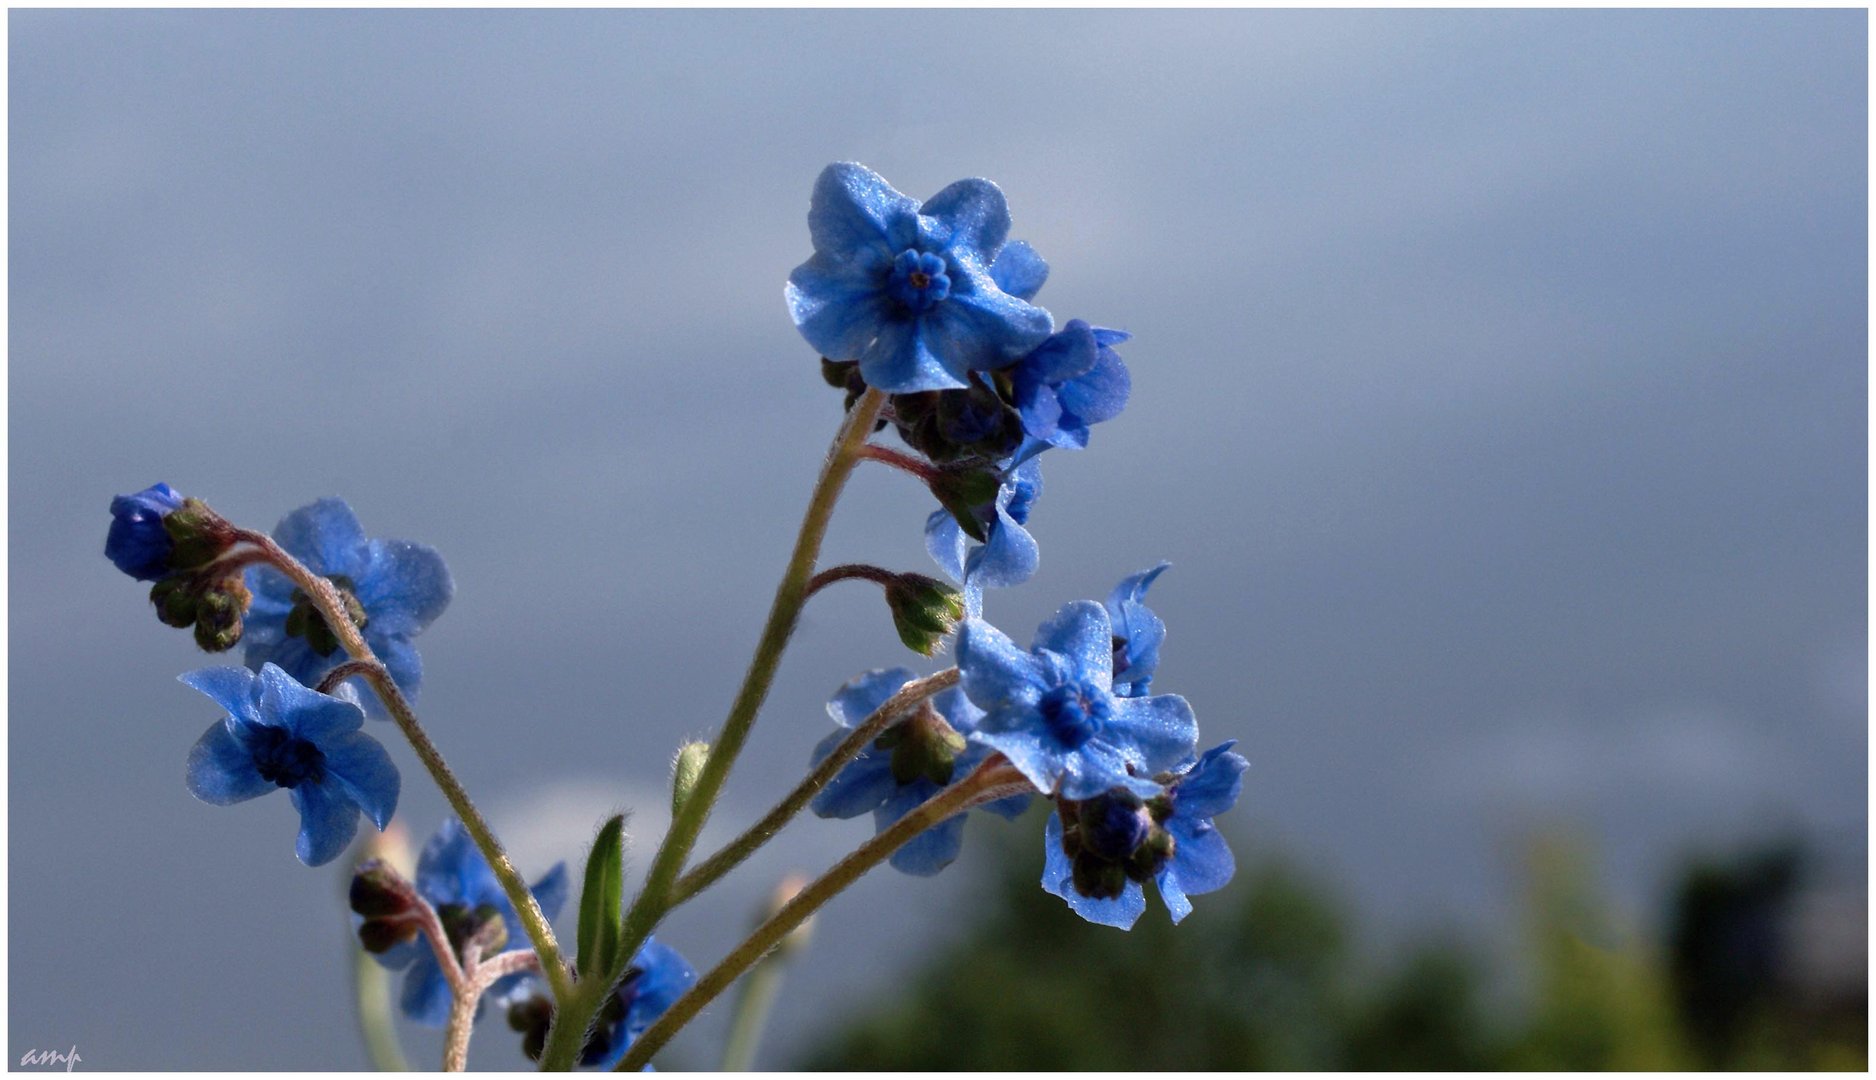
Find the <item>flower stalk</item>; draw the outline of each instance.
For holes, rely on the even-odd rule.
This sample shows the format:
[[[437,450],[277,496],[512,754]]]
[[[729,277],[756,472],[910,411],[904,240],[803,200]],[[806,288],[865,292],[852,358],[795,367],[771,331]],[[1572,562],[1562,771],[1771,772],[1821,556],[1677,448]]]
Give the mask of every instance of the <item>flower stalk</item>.
[[[557,999],[571,994],[572,984],[551,927],[505,850],[422,726],[409,703],[350,618],[344,600],[328,579],[314,573],[264,532],[237,529],[236,539],[255,545],[270,564],[284,574],[314,602],[346,653],[355,661],[369,665],[359,672],[367,679],[488,862],[514,908],[541,961],[542,972]]]
[[[969,776],[943,790],[856,849],[796,895],[731,951],[717,966],[703,976],[633,1043],[614,1071],[638,1071],[683,1026],[828,901],[923,831],[975,806],[1030,790],[1030,784],[999,755],[990,759]]]

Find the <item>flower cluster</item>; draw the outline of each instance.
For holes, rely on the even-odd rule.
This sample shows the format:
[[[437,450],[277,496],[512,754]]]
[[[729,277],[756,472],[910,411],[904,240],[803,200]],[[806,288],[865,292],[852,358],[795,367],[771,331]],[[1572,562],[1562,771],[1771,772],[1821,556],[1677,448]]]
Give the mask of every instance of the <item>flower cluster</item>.
[[[977,601],[983,588],[1011,587],[1029,580],[1039,562],[1036,542],[1024,527],[1043,482],[1034,458],[1051,447],[1079,449],[1088,445],[1090,426],[1118,416],[1131,394],[1130,373],[1114,348],[1129,335],[1072,318],[1058,332],[1048,312],[1032,303],[1050,274],[1048,265],[1026,241],[1007,242],[1011,217],[1002,191],[985,179],[959,181],[922,204],[896,191],[881,176],[855,163],[829,165],[815,185],[808,218],[815,254],[791,274],[785,296],[799,331],[823,356],[823,375],[848,393],[849,406],[868,387],[890,394],[885,416],[906,444],[929,460],[928,481],[943,508],[926,521],[927,545],[935,561]]]
[[[1225,744],[1199,756],[1197,723],[1185,698],[1151,693],[1166,628],[1144,599],[1166,564],[1126,577],[1102,604],[1084,600],[1061,608],[1024,651],[982,617],[983,589],[1018,586],[1035,574],[1040,548],[1028,525],[1043,487],[1039,456],[1050,448],[1085,449],[1092,426],[1118,416],[1131,394],[1131,375],[1116,350],[1129,335],[1074,318],[1059,329],[1034,303],[1050,267],[1026,241],[1007,242],[1010,216],[1002,193],[986,180],[959,181],[921,205],[858,164],[836,164],[824,171],[813,192],[808,224],[816,253],[790,276],[786,299],[799,331],[822,355],[823,377],[846,392],[849,409],[868,391],[888,395],[881,416],[918,458],[878,449],[872,455],[920,475],[941,504],[925,521],[926,547],[937,565],[964,589],[965,618],[956,637],[961,684],[897,718],[855,756],[810,804],[823,817],[851,817],[872,811],[879,832],[993,756],[1006,761],[1055,805],[1047,831],[1044,886],[1089,920],[1130,927],[1144,907],[1143,883],[1154,881],[1177,922],[1191,909],[1187,896],[1220,888],[1232,875],[1232,860],[1211,819],[1235,802],[1245,761]],[[835,694],[827,709],[841,728],[815,748],[817,764],[913,676],[897,667],[861,674]],[[891,864],[911,874],[933,874],[957,857],[965,818],[959,813],[897,850]],[[984,807],[1009,816],[1028,800],[1019,796]]]
[[[1184,697],[1156,692],[1166,626],[1145,601],[1166,563],[1123,578],[1105,599],[1063,605],[1022,648],[985,618],[985,592],[1028,582],[1041,559],[1033,524],[1047,451],[1086,449],[1094,426],[1118,417],[1131,397],[1131,374],[1116,350],[1129,335],[1075,317],[1062,324],[1035,302],[1051,270],[1031,244],[1014,240],[1004,194],[986,179],[960,180],[920,203],[860,164],[831,164],[815,184],[808,219],[814,254],[789,275],[784,297],[797,329],[820,354],[823,379],[846,392],[847,417],[827,459],[756,654],[717,741],[686,743],[673,762],[672,824],[628,907],[625,815],[609,817],[588,851],[574,939],[557,939],[552,923],[572,896],[565,863],[530,884],[521,876],[414,714],[424,669],[414,641],[450,606],[454,582],[440,554],[423,544],[370,538],[343,500],[324,498],[286,514],[271,535],[238,527],[163,482],[112,500],[104,554],[120,572],[146,583],[157,616],[217,654],[242,644],[244,666],[207,667],[180,677],[223,711],[187,754],[186,789],[205,803],[231,806],[284,788],[300,819],[294,852],[309,867],[335,861],[356,837],[361,814],[383,831],[396,812],[402,779],[389,751],[366,728],[367,717],[392,720],[460,817],[443,822],[406,880],[384,849],[355,866],[349,896],[359,945],[385,968],[403,972],[399,1011],[417,1025],[444,1028],[445,1068],[465,1068],[469,1035],[489,996],[501,1002],[526,1054],[548,1068],[641,1066],[725,986],[760,962],[772,980],[820,905],[882,861],[909,875],[933,876],[957,859],[971,810],[1015,820],[1038,798],[1049,803],[1041,884],[1086,920],[1128,929],[1144,911],[1150,882],[1176,922],[1233,876],[1233,857],[1213,821],[1237,801],[1247,763],[1229,741],[1200,753],[1197,721]],[[836,728],[811,749],[808,774],[776,808],[714,854],[692,860],[694,846],[755,719],[804,604],[821,588],[852,579],[881,586],[900,642],[924,657],[953,640],[957,667],[920,680],[906,667],[875,668],[847,681],[826,705]],[[804,807],[827,819],[872,815],[876,834],[813,883],[788,883],[748,937],[703,978],[654,933],[668,914],[747,858]],[[926,550],[950,580],[859,563],[817,568],[820,538],[849,473],[867,459],[916,475],[938,503],[922,523]],[[759,1016],[739,1016],[729,1058],[744,1063]],[[904,449],[871,440],[889,429]]]

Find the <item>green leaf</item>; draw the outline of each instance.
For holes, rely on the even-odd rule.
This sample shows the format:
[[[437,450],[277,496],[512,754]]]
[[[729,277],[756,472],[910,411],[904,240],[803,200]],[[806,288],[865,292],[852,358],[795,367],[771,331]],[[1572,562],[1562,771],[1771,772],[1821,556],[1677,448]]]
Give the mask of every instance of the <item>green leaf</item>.
[[[619,951],[623,896],[624,815],[615,815],[602,826],[586,864],[577,932],[577,968],[582,978],[590,978],[610,970]]]

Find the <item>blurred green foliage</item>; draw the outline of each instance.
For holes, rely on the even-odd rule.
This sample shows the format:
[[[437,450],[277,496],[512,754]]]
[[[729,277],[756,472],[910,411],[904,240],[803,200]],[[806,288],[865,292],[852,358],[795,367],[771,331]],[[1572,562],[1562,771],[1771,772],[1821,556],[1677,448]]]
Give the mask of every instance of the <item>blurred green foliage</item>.
[[[1866,994],[1820,1011],[1779,993],[1760,926],[1776,925],[1798,879],[1791,851],[1693,867],[1666,900],[1667,946],[1657,948],[1614,925],[1581,846],[1543,837],[1528,850],[1523,946],[1497,958],[1474,941],[1427,938],[1383,960],[1364,955],[1349,913],[1328,889],[1277,856],[1244,861],[1231,888],[1201,900],[1193,917],[1176,930],[1156,903],[1130,934],[1084,923],[1037,886],[1035,860],[1006,842],[993,888],[968,934],[905,982],[905,989],[823,1041],[801,1064],[820,1070],[1469,1070],[1862,1069],[1867,1059]]]

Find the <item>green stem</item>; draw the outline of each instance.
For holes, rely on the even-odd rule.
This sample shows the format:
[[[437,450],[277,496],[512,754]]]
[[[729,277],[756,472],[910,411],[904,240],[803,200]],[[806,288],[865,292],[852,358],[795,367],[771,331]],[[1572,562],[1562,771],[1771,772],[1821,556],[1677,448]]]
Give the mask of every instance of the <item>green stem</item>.
[[[973,773],[943,790],[859,847],[802,890],[705,975],[633,1043],[615,1069],[636,1072],[682,1027],[824,904],[921,832],[975,806],[1030,789],[1029,783],[1000,755],[995,755]]]
[[[671,906],[680,905],[710,886],[776,835],[840,770],[886,728],[924,700],[958,683],[959,675],[956,667],[904,685],[859,725],[781,801],[749,829],[681,877],[672,891]]]
[[[769,957],[755,967],[741,988],[723,1054],[720,1072],[746,1072],[752,1069],[755,1056],[768,1015],[778,994],[785,964],[777,957]]]
[[[323,618],[352,659],[373,664],[364,674],[489,864],[518,915],[541,961],[542,970],[557,1001],[571,995],[573,988],[552,929],[528,887],[469,796],[419,722],[411,706],[351,620],[341,596],[327,579],[312,572],[264,533],[238,529],[237,537],[262,549],[268,560],[318,605]]]
[[[622,949],[613,970],[602,980],[600,989],[561,999],[540,1060],[542,1071],[565,1071],[573,1066],[595,1013],[651,931],[670,908],[673,887],[725,782],[770,687],[784,649],[796,626],[832,512],[888,397],[881,390],[869,389],[846,414],[814,487],[789,560],[744,680],[688,799],[678,810],[652,861],[644,883],[622,920]]]
[[[372,1066],[379,1071],[410,1071],[410,1066],[401,1049],[393,1022],[389,972],[353,940],[355,985],[361,1031]]]

